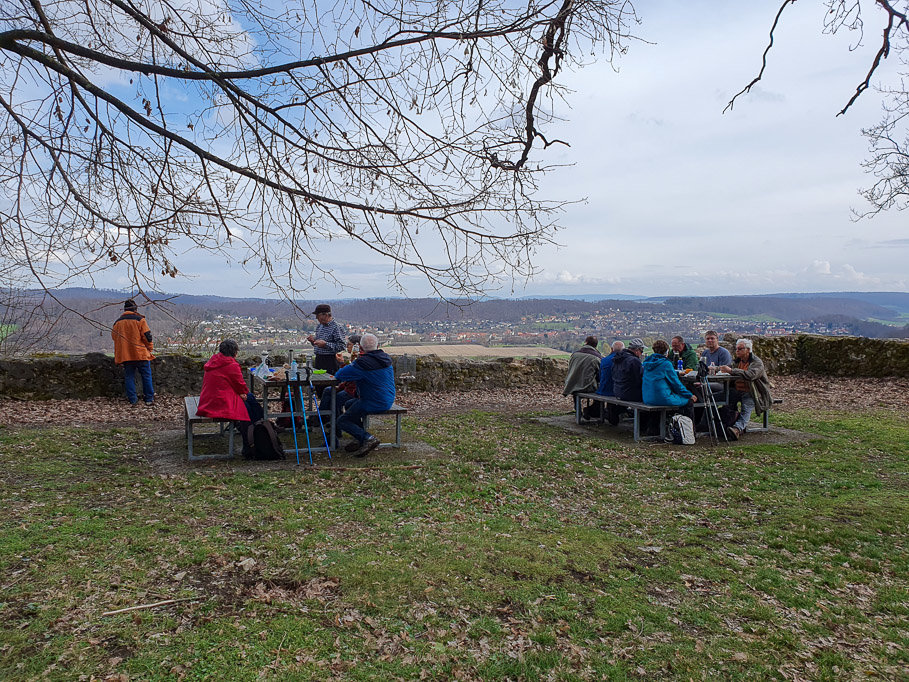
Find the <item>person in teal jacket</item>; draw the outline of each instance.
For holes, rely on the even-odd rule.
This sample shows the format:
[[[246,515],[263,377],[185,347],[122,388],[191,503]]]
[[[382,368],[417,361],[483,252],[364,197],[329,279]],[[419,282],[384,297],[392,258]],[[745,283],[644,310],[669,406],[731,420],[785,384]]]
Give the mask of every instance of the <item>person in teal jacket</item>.
[[[642,394],[645,404],[674,406],[679,408],[680,412],[693,419],[693,403],[698,399],[681,383],[676,370],[666,355],[670,345],[665,340],[656,340],[652,346],[654,353],[645,358],[643,362]]]

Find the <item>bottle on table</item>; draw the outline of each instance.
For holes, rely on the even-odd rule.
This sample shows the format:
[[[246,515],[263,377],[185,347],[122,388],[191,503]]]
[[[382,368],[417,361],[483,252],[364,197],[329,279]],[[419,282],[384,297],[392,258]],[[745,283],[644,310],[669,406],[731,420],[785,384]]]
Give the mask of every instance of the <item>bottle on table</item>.
[[[298,364],[294,357],[294,351],[290,348],[289,353],[290,367],[288,379],[291,380],[296,380],[298,376]]]
[[[684,363],[681,357],[680,357],[677,362],[677,368],[680,372],[684,370]]]
[[[257,368],[255,374],[259,377],[264,381],[268,380],[269,376],[269,369],[267,361],[268,357],[268,352],[264,350],[261,354],[261,362]]]

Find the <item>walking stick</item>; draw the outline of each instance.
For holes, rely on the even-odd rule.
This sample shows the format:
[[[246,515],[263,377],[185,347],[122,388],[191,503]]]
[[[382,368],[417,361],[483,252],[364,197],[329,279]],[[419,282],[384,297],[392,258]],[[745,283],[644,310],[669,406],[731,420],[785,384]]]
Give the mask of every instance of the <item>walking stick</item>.
[[[288,372],[287,379],[287,386],[288,400],[290,409],[291,421],[291,430],[292,428],[296,457],[296,462],[299,466],[299,451],[293,405],[293,397],[291,384],[292,376]]]
[[[330,460],[332,459],[331,456],[330,446],[321,416],[321,412],[317,405],[316,413],[324,440],[327,453]],[[311,370],[308,366],[306,369],[307,373],[307,378],[312,396],[315,392],[315,388],[312,381],[311,374]],[[336,393],[333,393],[335,399],[336,401]]]
[[[304,422],[304,429],[306,436],[307,447],[310,465],[313,465],[311,443],[309,435],[306,413],[306,404],[304,398],[303,399],[302,385],[299,380],[300,380],[299,369],[296,376],[300,399],[301,411]],[[308,368],[304,368],[304,371],[309,371]]]

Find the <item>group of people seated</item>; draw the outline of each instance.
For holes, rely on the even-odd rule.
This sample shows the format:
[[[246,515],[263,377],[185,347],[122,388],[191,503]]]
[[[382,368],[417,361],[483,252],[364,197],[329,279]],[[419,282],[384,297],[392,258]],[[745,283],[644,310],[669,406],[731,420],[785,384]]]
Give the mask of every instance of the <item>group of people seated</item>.
[[[761,415],[771,405],[770,385],[762,361],[753,352],[751,339],[738,339],[735,344],[735,358],[720,345],[717,332],[711,330],[705,333],[705,343],[700,355],[679,336],[673,337],[670,343],[660,339],[653,342],[651,354],[644,356],[645,345],[642,339],[636,337],[627,344],[618,340],[612,344],[611,353],[604,357],[597,349],[597,337],[587,337],[583,346],[571,356],[563,394],[594,393],[605,396],[613,396],[625,401],[672,407],[695,421],[694,407],[700,398],[680,381],[680,372],[697,371],[700,362],[733,377],[727,404],[733,409],[740,404],[741,409],[734,423],[726,428],[727,437],[734,441],[742,437],[753,414]],[[640,415],[642,428],[652,435],[659,431],[661,414]],[[583,409],[582,417],[589,420],[602,418],[603,402],[594,402]],[[605,417],[613,425],[618,424],[626,408],[607,403]],[[723,393],[723,385],[707,381],[700,387],[715,394]]]
[[[363,419],[366,415],[384,412],[392,406],[396,395],[392,358],[378,348],[378,338],[372,334],[350,336],[346,346],[351,354],[351,362],[346,364],[340,352],[332,355],[333,375],[341,382],[335,389],[328,387],[322,393],[318,409],[326,420],[336,418],[337,431],[351,434],[354,440],[343,449],[356,457],[364,457],[379,445],[379,440],[364,429]],[[226,340],[220,344],[219,350],[204,366],[203,382],[196,414],[210,418],[234,420],[241,433],[244,457],[251,457],[253,444],[248,439],[248,426],[264,417],[262,405],[248,387],[236,357],[240,347],[234,340]],[[331,413],[332,391],[335,391],[336,414]],[[323,360],[320,364],[328,364],[322,352]],[[315,344],[316,348],[326,348]]]

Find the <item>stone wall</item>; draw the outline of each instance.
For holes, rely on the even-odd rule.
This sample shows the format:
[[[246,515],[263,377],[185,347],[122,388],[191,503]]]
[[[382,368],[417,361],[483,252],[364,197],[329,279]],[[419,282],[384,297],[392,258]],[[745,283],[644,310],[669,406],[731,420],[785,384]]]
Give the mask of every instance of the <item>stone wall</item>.
[[[800,335],[773,338],[752,337],[756,354],[764,361],[770,375],[810,372],[838,376],[909,377],[909,342],[848,337],[827,337]],[[27,399],[122,397],[122,370],[115,365],[112,357],[98,352],[81,356],[56,356],[0,361],[0,397]],[[567,368],[567,360],[547,358],[500,358],[489,360],[445,359],[429,356],[416,358],[415,378],[407,383],[410,390],[442,392],[535,385],[562,386]],[[156,393],[180,395],[197,395],[201,389],[202,367],[207,358],[178,355],[161,355],[152,363]],[[257,357],[239,358],[244,368],[258,363]],[[394,357],[399,384],[404,360]],[[736,339],[727,336],[723,344],[731,348]],[[275,356],[275,364],[283,362],[283,357]]]

